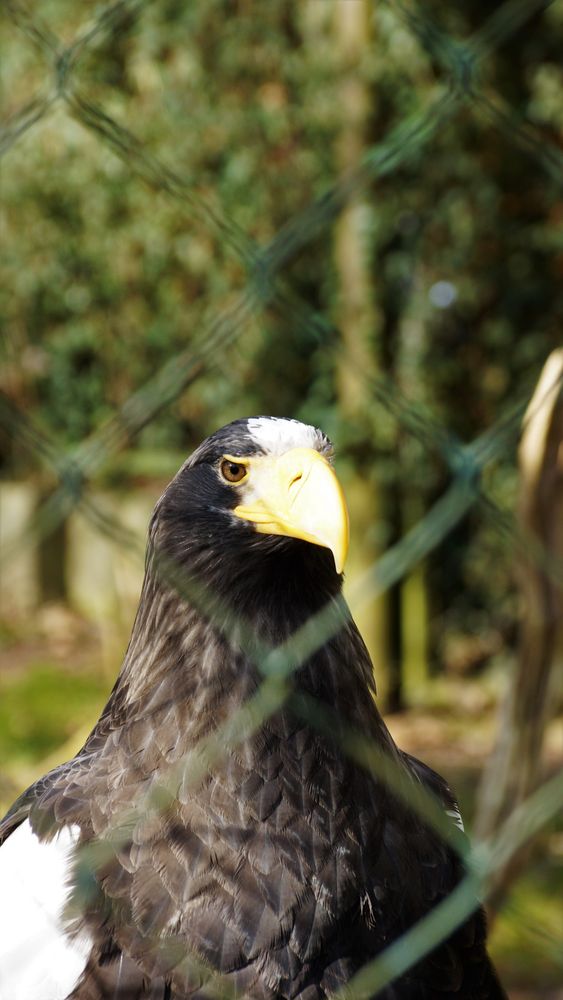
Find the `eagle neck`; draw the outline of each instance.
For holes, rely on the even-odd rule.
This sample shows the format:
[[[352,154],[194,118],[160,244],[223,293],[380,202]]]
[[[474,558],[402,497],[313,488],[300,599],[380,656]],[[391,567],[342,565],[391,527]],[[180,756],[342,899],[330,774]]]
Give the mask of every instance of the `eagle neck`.
[[[192,705],[191,719],[207,715],[206,706],[214,704],[220,717],[223,702],[231,710],[251,695],[262,679],[260,663],[266,654],[286,641],[315,614],[336,600],[340,593],[340,581],[322,553],[317,565],[310,563],[294,569],[287,560],[277,560],[275,572],[263,573],[259,579],[249,571],[230,581],[231,604],[227,604],[224,594],[225,587],[195,586],[193,577],[182,593],[162,580],[149,558],[138,610],[122,667],[108,706],[111,714],[124,720],[153,709],[166,697]],[[326,687],[334,658],[344,657],[347,648],[344,634],[356,628],[349,622],[330,642],[320,647],[296,673],[310,694],[332,697]],[[369,660],[366,652],[361,658],[353,656],[348,669],[359,674],[363,691],[372,682]],[[190,600],[189,589],[199,600]]]

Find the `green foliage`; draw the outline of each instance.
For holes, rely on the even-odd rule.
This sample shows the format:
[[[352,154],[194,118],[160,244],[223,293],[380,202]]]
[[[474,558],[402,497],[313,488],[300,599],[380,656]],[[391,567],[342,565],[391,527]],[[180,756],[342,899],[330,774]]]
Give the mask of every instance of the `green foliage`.
[[[17,143],[6,159],[3,179],[8,253],[4,285],[5,344],[12,380],[43,423],[69,442],[82,439],[175,352],[190,343],[204,316],[221,310],[244,276],[222,228],[209,225],[208,210],[223,214],[245,237],[265,245],[281,227],[333,183],[336,174],[335,147],[343,124],[338,97],[344,71],[329,13],[283,2],[255,7],[214,1],[208,4],[153,4],[136,16],[128,10],[84,52],[72,73],[78,92],[133,134],[122,135],[123,159],[96,133],[69,117],[61,106]],[[371,192],[366,247],[373,261],[373,292],[382,313],[373,341],[379,364],[400,377],[410,367],[437,416],[464,439],[492,423],[504,402],[529,385],[549,347],[556,343],[554,285],[553,201],[556,188],[535,158],[513,149],[517,140],[494,128],[471,105],[437,135],[430,148],[377,184]],[[329,335],[320,349],[307,328],[298,329],[283,312],[262,319],[263,337],[245,336],[244,354],[213,372],[211,396],[222,404],[208,413],[208,388],[198,385],[146,434],[173,447],[195,440],[236,408],[304,412],[303,392],[310,394],[314,413],[334,406],[335,338]],[[399,11],[385,5],[374,15],[373,40],[357,73],[368,82],[374,99],[368,129],[374,142],[435,97],[446,72]],[[553,40],[553,11],[537,17],[533,39],[524,30],[487,61],[482,74],[508,93],[515,111],[548,130],[557,124],[557,95],[561,86]],[[290,271],[293,288],[331,323],[338,280],[324,236],[306,248]],[[16,109],[51,72],[29,38],[12,27],[6,34],[5,88],[9,109]],[[182,197],[171,199],[138,177],[137,140],[188,185]],[[42,4],[43,21],[70,38],[83,25],[84,11],[61,0]],[[443,31],[462,37],[481,24],[488,12],[484,5],[470,13],[428,11]],[[427,293],[439,281],[452,285],[454,298],[448,307],[435,306]],[[421,326],[414,342],[406,342],[404,327],[410,316]]]
[[[99,713],[107,696],[107,684],[96,672],[74,674],[54,664],[37,662],[29,666],[23,674],[19,671],[7,672],[0,677],[0,757],[3,769],[23,764],[36,764],[71,738],[80,727],[91,722]]]
[[[98,428],[173,356],[192,345],[208,319],[223,315],[250,276],[256,246],[265,247],[291,218],[303,247],[282,273],[285,284],[305,307],[298,317],[286,305],[270,304],[189,388],[135,438],[134,449],[186,451],[206,433],[234,416],[255,412],[290,414],[324,425],[360,475],[373,477],[387,497],[380,510],[379,536],[391,540],[410,522],[408,495],[414,487],[429,505],[444,489],[450,476],[431,428],[413,436],[389,405],[389,393],[401,392],[452,435],[467,442],[489,428],[509,406],[529,393],[544,359],[561,337],[556,318],[563,306],[556,233],[561,188],[545,151],[560,124],[562,80],[555,40],[562,15],[555,4],[533,18],[533,31],[509,25],[509,41],[486,53],[476,78],[484,100],[469,99],[430,141],[369,187],[363,198],[364,242],[371,280],[368,296],[376,318],[370,335],[375,371],[387,380],[387,395],[364,385],[360,420],[345,419],[339,407],[338,369],[352,363],[343,350],[337,326],[341,279],[332,254],[330,226],[310,233],[299,217],[338,178],[338,144],[346,124],[341,98],[346,80],[356,77],[371,94],[365,144],[383,152],[394,129],[435,102],[461,64],[462,42],[484,26],[491,9],[484,2],[466,11],[431,4],[420,17],[390,4],[375,8],[363,57],[351,70],[341,50],[331,4],[260,4],[213,2],[125,5],[81,52],[69,78],[83,110],[60,103],[17,141],[3,161],[6,257],[0,299],[3,327],[4,387],[19,405],[62,444],[76,444]],[[429,571],[435,654],[444,658],[443,632],[464,629],[480,609],[499,609],[501,628],[511,630],[511,568],[502,543],[475,513],[431,557]],[[52,80],[51,57],[9,19],[4,34],[4,88],[8,112],[14,113]],[[48,0],[36,16],[68,42],[98,10]],[[494,493],[508,510],[515,505],[514,449],[508,449],[494,476]],[[11,474],[26,472],[25,458],[5,450]],[[521,125],[528,120],[536,130],[523,142]]]
[[[365,382],[359,420],[345,419],[339,405],[338,369],[350,364],[336,325],[342,282],[332,253],[333,226],[310,231],[300,219],[306,208],[334,184],[339,171],[337,151],[346,123],[341,96],[349,79],[361,81],[371,97],[363,144],[377,157],[412,114],[422,114],[460,77],[465,41],[484,27],[491,8],[483,2],[464,10],[431,3],[423,12],[386,3],[375,8],[363,57],[350,68],[335,29],[333,4],[305,3],[170,3],[123,5],[80,52],[68,78],[81,106],[59,102],[11,147],[3,166],[6,258],[0,292],[4,362],[3,388],[62,445],[78,443],[99,427],[172,357],[193,345],[208,319],[223,315],[252,273],[256,246],[264,248],[291,218],[303,246],[283,270],[282,280],[304,307],[299,316],[285,304],[271,303],[187,390],[144,428],[131,445],[140,450],[186,451],[206,433],[232,417],[254,412],[285,413],[323,424],[360,475],[373,477],[388,499],[381,504],[379,535],[391,541],[409,522],[408,494],[414,487],[428,505],[444,490],[450,475],[431,427],[414,436],[388,402],[397,390],[452,435],[467,442],[489,428],[509,406],[529,393],[548,351],[559,343],[563,299],[556,229],[560,211],[560,174],[547,154],[560,124],[562,81],[556,42],[561,12],[554,4],[519,26],[498,20],[499,39],[474,72],[479,94],[466,100],[433,138],[369,186],[363,197],[364,248],[371,280],[365,305],[375,307],[370,340],[375,372],[387,380],[387,395]],[[500,608],[510,621],[510,568],[506,552],[480,516],[472,515],[431,557],[429,573],[434,630],[462,629],[474,610]],[[53,80],[52,56],[8,18],[4,35],[4,89],[8,113],[15,113]],[[101,10],[58,0],[45,0],[36,17],[68,43]],[[508,510],[515,502],[514,446],[494,472],[494,493]],[[4,461],[12,475],[29,471],[31,462],[7,447]]]

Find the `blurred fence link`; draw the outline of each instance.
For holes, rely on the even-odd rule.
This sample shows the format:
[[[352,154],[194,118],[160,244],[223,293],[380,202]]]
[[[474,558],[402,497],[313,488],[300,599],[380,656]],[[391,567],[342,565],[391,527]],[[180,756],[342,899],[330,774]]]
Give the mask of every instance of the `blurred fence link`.
[[[497,8],[472,38],[461,41],[441,32],[419,5],[402,1],[395,5],[418,42],[441,66],[446,76],[435,99],[367,150],[361,161],[304,210],[286,222],[267,246],[260,246],[235,222],[194,189],[194,183],[150,152],[132,131],[91,100],[75,73],[82,56],[108,36],[117,36],[125,18],[141,18],[149,0],[122,0],[103,8],[66,46],[36,12],[15,0],[4,0],[5,14],[45,59],[45,85],[0,129],[0,153],[2,157],[60,105],[127,164],[128,170],[181,206],[182,210],[218,236],[246,270],[245,284],[226,310],[209,318],[187,348],[169,359],[155,375],[130,396],[112,418],[74,448],[64,451],[6,396],[0,397],[0,425],[28,452],[57,475],[58,487],[3,556],[8,559],[13,549],[47,536],[77,506],[98,531],[127,547],[138,547],[138,541],[88,494],[88,481],[166,407],[218,362],[219,352],[243,338],[249,321],[271,305],[289,315],[297,327],[312,330],[321,344],[332,323],[295,294],[283,270],[309,242],[330,227],[357,194],[424,151],[432,139],[463,108],[470,108],[558,180],[563,177],[563,155],[509,108],[500,95],[482,87],[479,72],[482,61],[539,11],[549,6],[547,0],[510,0]],[[468,849],[430,795],[409,783],[359,732],[341,735],[345,751],[392,785],[465,859],[468,875],[455,891],[419,924],[358,973],[345,992],[345,997],[370,997],[451,933],[474,910],[476,897],[486,898],[491,873],[551,820],[563,803],[563,782],[559,776],[545,783],[502,824],[493,839]],[[519,434],[528,399],[521,400],[487,432],[466,446],[416,404],[404,398],[390,380],[363,374],[374,405],[384,405],[407,433],[415,436],[425,448],[437,449],[450,467],[451,485],[422,519],[354,584],[359,601],[368,601],[402,578],[450,532],[474,504],[482,504],[495,526],[522,549],[529,543],[483,491],[481,473]],[[322,707],[297,698],[288,682],[293,672],[340,627],[347,614],[346,607],[336,604],[322,610],[279,649],[258,648],[251,634],[230,620],[228,609],[218,609],[212,595],[201,594],[171,566],[164,568],[175,588],[214,617],[226,631],[234,627],[265,678],[256,695],[181,766],[183,776],[197,783],[199,770],[254,730],[288,699],[294,710],[321,730],[334,731],[334,721]],[[83,857],[83,863],[95,866],[129,834],[131,816],[122,816],[110,839]],[[134,810],[149,810],[173,792],[171,787],[154,789]],[[535,555],[554,579],[561,580],[562,564],[542,550]],[[229,995],[220,981],[213,989],[217,995]],[[561,391],[560,381],[549,388],[550,393]]]

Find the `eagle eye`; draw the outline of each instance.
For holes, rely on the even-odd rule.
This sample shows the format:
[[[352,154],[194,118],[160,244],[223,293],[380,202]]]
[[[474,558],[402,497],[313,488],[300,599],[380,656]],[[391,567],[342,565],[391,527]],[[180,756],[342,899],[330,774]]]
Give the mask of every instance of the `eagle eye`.
[[[221,463],[220,470],[224,479],[230,483],[240,483],[247,475],[248,471],[246,466],[229,458],[225,458]]]

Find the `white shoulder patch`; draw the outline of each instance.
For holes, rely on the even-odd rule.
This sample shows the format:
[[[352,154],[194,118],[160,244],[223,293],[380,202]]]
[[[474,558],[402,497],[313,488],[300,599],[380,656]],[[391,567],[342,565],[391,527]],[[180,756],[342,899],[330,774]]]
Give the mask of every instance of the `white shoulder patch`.
[[[86,934],[71,940],[65,933],[61,920],[62,913],[69,894],[68,881],[73,849],[78,839],[79,827],[63,827],[53,841],[41,844],[26,819],[8,838],[0,848],[0,1000],[65,1000],[76,985],[85,967],[92,945]]]
[[[312,448],[329,457],[332,453],[332,447],[328,439],[321,431],[314,427],[293,419],[272,417],[248,418],[247,424],[249,433],[260,447],[271,454],[280,455],[293,448],[299,447]]]
[[[445,810],[446,814],[453,820],[455,825],[464,833],[464,825],[462,817],[460,812],[458,808],[453,809],[449,809]]]

